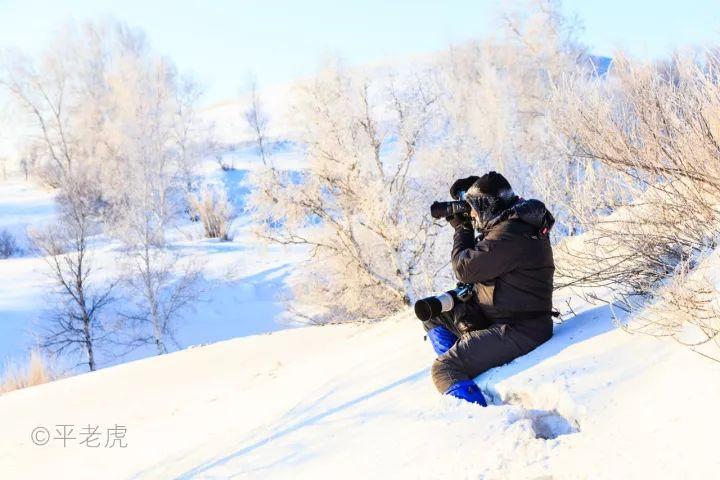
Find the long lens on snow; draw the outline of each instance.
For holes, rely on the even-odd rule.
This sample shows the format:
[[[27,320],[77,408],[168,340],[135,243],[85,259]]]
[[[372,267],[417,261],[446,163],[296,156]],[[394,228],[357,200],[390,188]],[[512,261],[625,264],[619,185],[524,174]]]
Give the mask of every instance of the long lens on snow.
[[[472,284],[467,284],[459,283],[455,289],[446,292],[437,296],[428,297],[417,301],[414,307],[417,318],[424,321],[436,316],[443,312],[451,311],[454,307],[456,301],[466,302],[472,297]]]
[[[440,314],[440,313],[452,310],[454,303],[454,299],[452,295],[446,292],[440,295],[425,298],[417,301],[414,307],[415,313],[418,319],[425,321]]]

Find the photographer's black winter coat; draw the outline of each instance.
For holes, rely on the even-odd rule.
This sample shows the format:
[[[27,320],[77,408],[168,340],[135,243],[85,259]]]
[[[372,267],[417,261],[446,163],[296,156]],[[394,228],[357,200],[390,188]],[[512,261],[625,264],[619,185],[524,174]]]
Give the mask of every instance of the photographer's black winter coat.
[[[474,284],[480,310],[489,324],[512,324],[515,329],[538,342],[544,342],[552,336],[552,319],[551,315],[554,266],[553,253],[547,233],[555,221],[542,202],[535,200],[521,200],[489,223],[477,240],[472,230],[461,227],[456,229],[452,254],[452,265],[459,281]]]

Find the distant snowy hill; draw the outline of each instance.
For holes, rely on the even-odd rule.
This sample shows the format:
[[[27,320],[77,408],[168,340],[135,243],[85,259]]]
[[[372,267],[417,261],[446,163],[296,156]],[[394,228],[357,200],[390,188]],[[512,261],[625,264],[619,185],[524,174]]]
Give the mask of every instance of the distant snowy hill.
[[[252,104],[252,96],[250,92],[246,92],[235,98],[228,99],[206,106],[200,110],[201,117],[206,121],[212,123],[216,140],[224,144],[240,144],[254,141],[253,133],[244,116]],[[293,136],[292,123],[292,111],[290,103],[296,84],[289,84],[267,87],[257,92],[260,108],[268,120],[267,127],[267,135],[274,139],[289,138]]]
[[[79,479],[302,478],[477,478],[508,479],[545,478],[639,479],[656,478],[714,478],[720,466],[714,438],[720,428],[715,409],[720,397],[720,383],[707,380],[720,377],[720,365],[674,344],[647,337],[630,336],[614,327],[607,307],[587,308],[556,327],[554,338],[528,355],[476,379],[495,404],[484,408],[437,395],[428,374],[433,351],[422,339],[421,325],[407,313],[381,323],[302,328],[242,338],[138,361],[0,396],[0,478],[66,478]],[[124,427],[126,448],[103,447],[108,429]],[[102,444],[94,450],[82,443],[86,426],[98,426],[103,433]],[[61,423],[75,427],[72,435],[57,434]],[[39,427],[49,429],[35,434],[41,446],[33,444],[30,433]]]

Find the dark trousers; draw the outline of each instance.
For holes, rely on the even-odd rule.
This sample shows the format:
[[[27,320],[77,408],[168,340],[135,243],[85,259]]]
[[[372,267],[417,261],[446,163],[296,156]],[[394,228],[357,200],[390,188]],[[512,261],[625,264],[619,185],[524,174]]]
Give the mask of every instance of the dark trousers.
[[[438,326],[444,326],[458,337],[458,341],[445,353],[437,358],[432,365],[431,373],[434,384],[441,393],[445,393],[451,386],[460,381],[471,379],[490,369],[507,363],[529,352],[552,336],[552,321],[550,316],[532,321],[533,323],[542,322],[545,331],[549,325],[549,335],[528,335],[524,324],[492,323],[480,318],[474,323],[483,327],[469,331],[466,326],[458,328],[457,316],[450,312],[446,312],[423,323],[426,331]]]

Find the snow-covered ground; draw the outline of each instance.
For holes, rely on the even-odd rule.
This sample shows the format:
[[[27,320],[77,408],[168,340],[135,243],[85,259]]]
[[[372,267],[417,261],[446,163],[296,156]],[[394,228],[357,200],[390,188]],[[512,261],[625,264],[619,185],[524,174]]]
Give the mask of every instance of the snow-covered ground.
[[[672,342],[627,333],[615,327],[609,307],[592,307],[576,296],[567,298],[577,316],[567,316],[548,343],[510,364],[488,372],[476,379],[493,405],[485,409],[438,395],[428,374],[434,356],[411,312],[377,323],[287,329],[281,300],[287,278],[305,252],[259,244],[252,235],[250,220],[241,216],[234,224],[232,242],[205,240],[188,224],[170,233],[173,248],[183,257],[201,260],[207,292],[204,301],[185,317],[178,334],[181,346],[200,345],[161,357],[151,357],[0,396],[0,478],[47,478],[59,475],[70,479],[254,478],[502,478],[715,478],[720,466],[713,439],[720,426],[715,410],[720,394],[720,365]],[[50,284],[42,259],[30,253],[0,261],[0,358],[18,358],[33,342],[34,331],[42,320]],[[1,226],[21,237],[26,228],[53,220],[53,195],[19,180],[0,185]],[[208,163],[204,176],[208,183],[223,183],[233,201],[242,205],[246,173],[253,168],[251,154],[237,152],[237,171],[225,172]],[[102,273],[114,274],[118,245],[101,238],[94,242],[93,258]],[[704,262],[708,270],[718,271],[718,251]],[[558,292],[556,305],[564,305],[569,292]],[[138,351],[123,360],[145,357],[151,352]],[[298,165],[296,158],[283,166],[290,170]]]
[[[106,369],[0,395],[0,480],[20,478],[122,479],[259,478],[383,478],[576,479],[717,478],[720,466],[714,439],[720,427],[715,410],[720,398],[720,365],[670,341],[625,333],[613,322],[610,306],[591,306],[570,292],[557,292],[555,304],[570,305],[577,316],[566,315],[550,341],[528,355],[476,378],[492,405],[486,409],[437,394],[428,373],[434,356],[417,320],[409,311],[381,322],[287,329],[292,326],[281,302],[287,280],[307,252],[262,244],[252,234],[253,225],[242,213],[248,173],[258,166],[257,155],[230,121],[244,100],[208,108],[206,115],[222,124],[221,139],[237,146],[224,157],[236,170],[224,171],[211,160],[203,166],[204,183],[222,184],[240,214],[233,226],[231,243],[203,239],[198,225],[184,224],[167,233],[175,253],[203,264],[204,299],[183,318],[177,339],[184,349],[158,358],[141,349]],[[29,252],[0,262],[0,362],[25,355],[45,317],[51,285],[43,259]],[[0,227],[16,235],[25,249],[24,232],[54,219],[54,195],[21,180],[0,183]],[[117,275],[118,244],[102,237],[93,239],[93,261],[100,276]],[[280,169],[299,171],[304,165],[298,147],[278,134],[274,162]],[[720,249],[703,263],[719,285]]]
[[[495,405],[483,408],[438,395],[428,375],[433,356],[417,321],[407,312],[381,323],[300,328],[231,340],[117,366],[0,396],[0,478],[70,478],[412,478],[685,478],[716,478],[720,463],[714,439],[720,425],[715,411],[720,395],[720,365],[671,343],[627,334],[614,327],[607,307],[590,308],[557,326],[553,339],[530,354],[477,378]],[[124,448],[103,446],[116,424],[125,428]],[[84,444],[88,424],[103,434],[97,449]]]
[[[21,180],[0,183],[0,231],[8,231],[16,240],[19,248],[25,250],[24,255],[0,260],[0,368],[4,360],[21,356],[34,342],[34,323],[38,318],[51,283],[44,273],[42,259],[27,254],[28,243],[26,237],[28,228],[43,226],[54,219],[54,197],[52,193],[33,186]]]
[[[720,426],[715,410],[720,395],[720,365],[669,341],[624,333],[611,321],[611,308],[589,306],[577,296],[567,298],[577,316],[567,316],[550,341],[526,356],[477,378],[492,405],[485,409],[438,395],[428,374],[434,356],[411,312],[377,323],[288,329],[281,299],[286,280],[305,252],[258,244],[248,219],[240,216],[233,227],[233,242],[205,240],[188,224],[170,233],[173,248],[183,257],[202,261],[206,294],[203,302],[187,314],[178,332],[181,346],[201,345],[161,357],[151,357],[0,396],[0,479],[61,477],[74,479],[253,478],[510,478],[715,478],[720,465],[713,439]],[[50,284],[42,258],[28,254],[0,261],[0,358],[19,358],[31,344],[46,307]],[[27,226],[39,226],[53,219],[53,195],[19,180],[0,185],[0,225],[21,238]],[[213,163],[206,164],[205,182],[223,183],[235,203],[242,206],[246,173],[254,167],[251,153],[238,151],[236,170],[224,173]],[[117,244],[97,238],[92,255],[101,273],[116,274]],[[705,260],[706,269],[718,272],[718,252]],[[290,151],[283,168],[294,169],[300,164]],[[122,360],[145,357],[153,353],[140,350]],[[564,305],[569,292],[559,292],[555,304]]]

